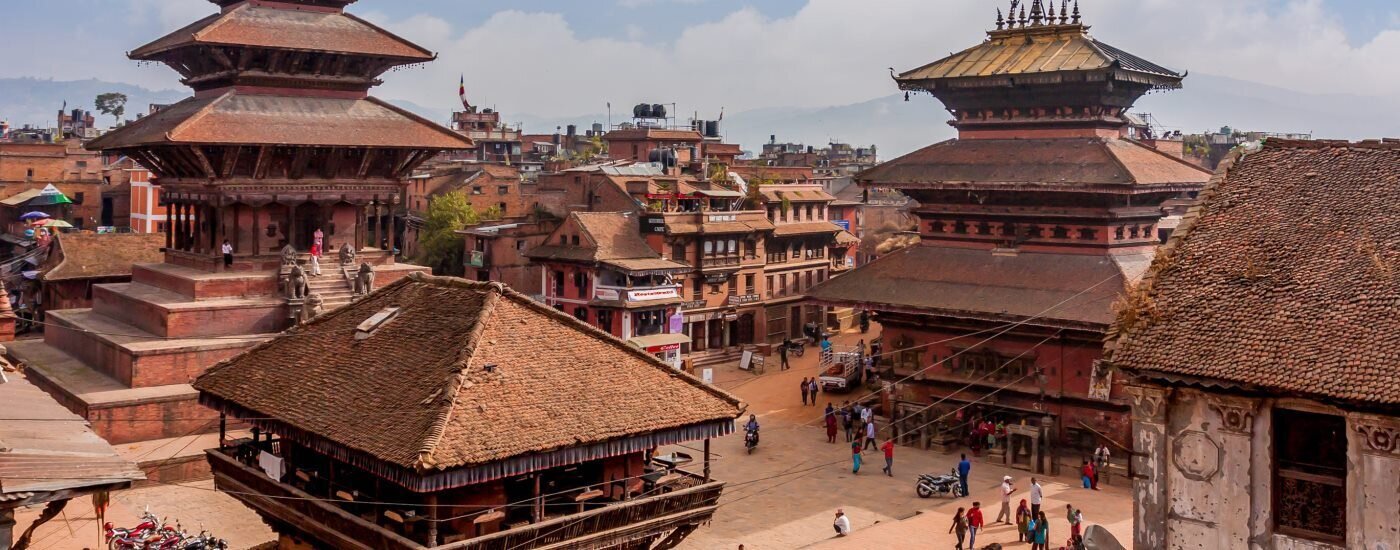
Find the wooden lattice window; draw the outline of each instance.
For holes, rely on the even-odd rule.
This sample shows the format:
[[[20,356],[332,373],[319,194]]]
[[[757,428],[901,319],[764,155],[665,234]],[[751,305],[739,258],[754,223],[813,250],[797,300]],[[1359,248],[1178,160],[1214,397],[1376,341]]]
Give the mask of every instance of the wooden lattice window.
[[[1275,454],[1274,460],[1273,493],[1276,532],[1290,536],[1337,544],[1344,544],[1346,529],[1347,490],[1346,485],[1347,441],[1344,417],[1283,409],[1274,409],[1272,425]]]

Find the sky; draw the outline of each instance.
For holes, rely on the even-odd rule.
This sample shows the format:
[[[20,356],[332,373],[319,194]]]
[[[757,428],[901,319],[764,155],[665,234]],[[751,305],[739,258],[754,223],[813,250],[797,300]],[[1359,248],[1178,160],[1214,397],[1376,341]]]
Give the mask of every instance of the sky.
[[[609,101],[617,114],[640,102],[675,104],[677,112],[711,118],[719,113],[774,107],[816,107],[856,103],[896,92],[887,68],[907,70],[976,44],[991,25],[1003,0],[360,0],[349,10],[439,54],[438,60],[425,66],[388,73],[375,95],[444,110],[456,104],[458,77],[464,74],[473,103],[541,117],[603,113]],[[1081,0],[1081,9],[1096,38],[1173,69],[1224,76],[1305,92],[1400,97],[1400,1],[1383,0]],[[181,88],[174,71],[161,66],[140,67],[123,53],[215,11],[215,6],[203,0],[0,0],[7,52],[0,59],[0,77],[27,76],[60,80],[98,79],[130,83],[153,89]]]

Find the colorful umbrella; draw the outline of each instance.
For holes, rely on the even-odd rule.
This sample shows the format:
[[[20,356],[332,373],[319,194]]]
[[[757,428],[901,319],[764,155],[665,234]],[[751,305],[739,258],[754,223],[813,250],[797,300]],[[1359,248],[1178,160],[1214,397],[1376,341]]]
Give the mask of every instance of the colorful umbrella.
[[[49,218],[52,216],[43,212],[35,211],[31,211],[20,216],[20,220],[28,220]]]
[[[26,203],[31,206],[42,206],[62,204],[70,204],[73,202],[69,199],[52,184],[48,184],[41,190],[40,194]]]
[[[46,221],[43,225],[46,228],[73,228],[74,226],[70,223],[63,220],[51,219]]]

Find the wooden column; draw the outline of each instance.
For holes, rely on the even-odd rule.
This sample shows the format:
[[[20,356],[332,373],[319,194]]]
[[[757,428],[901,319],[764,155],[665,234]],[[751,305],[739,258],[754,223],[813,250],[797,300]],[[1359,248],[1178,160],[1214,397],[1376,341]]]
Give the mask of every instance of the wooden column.
[[[185,241],[183,249],[188,252],[192,250],[195,242],[196,224],[194,209],[191,202],[184,203],[185,223]]]
[[[284,233],[287,236],[288,244],[297,249],[299,219],[296,218],[298,208],[295,206],[288,206],[286,219],[288,220],[287,227]]]
[[[541,476],[537,472],[534,476],[534,500],[532,512],[533,519],[532,523],[538,523],[543,520],[543,508],[541,492]]]
[[[233,236],[230,240],[235,254],[238,254],[242,248],[240,241],[240,220],[238,203],[234,203],[232,206],[233,220]]]
[[[438,519],[439,515],[438,510],[438,500],[435,492],[428,495],[428,528],[427,538],[428,542],[427,546],[430,548],[438,546]]]
[[[703,456],[704,454],[703,463],[703,479],[706,484],[711,481],[711,439],[705,438],[703,446]]]
[[[353,247],[356,252],[363,248],[364,238],[364,222],[365,204],[361,203],[354,203],[355,219],[355,226]]]
[[[253,256],[256,257],[262,254],[260,246],[260,237],[262,230],[260,227],[260,221],[262,206],[253,206],[252,234],[253,250]]]
[[[166,208],[165,244],[166,248],[170,249],[174,247],[174,242],[173,238],[174,232],[174,223],[173,205],[167,203]]]
[[[197,254],[201,252],[202,245],[203,229],[202,225],[204,221],[203,209],[202,205],[192,203],[190,206],[192,213],[191,238],[190,251]]]
[[[392,251],[397,248],[397,231],[394,213],[394,202],[398,195],[394,195],[390,200],[387,219],[389,242],[389,249],[391,252],[391,260],[392,258]]]

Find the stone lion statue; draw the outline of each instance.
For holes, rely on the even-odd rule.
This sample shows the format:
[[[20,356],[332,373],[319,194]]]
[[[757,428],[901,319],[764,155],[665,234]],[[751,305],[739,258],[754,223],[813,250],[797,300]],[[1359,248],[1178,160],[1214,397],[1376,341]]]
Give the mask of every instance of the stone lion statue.
[[[340,264],[346,266],[351,265],[355,262],[356,253],[349,243],[343,243],[339,250],[339,258]]]
[[[354,292],[357,295],[363,295],[367,294],[373,290],[375,274],[372,266],[367,262],[362,262],[355,277]]]
[[[286,280],[286,287],[285,292],[288,299],[301,299],[305,298],[308,292],[308,283],[306,275],[303,269],[298,265],[293,264]]]
[[[300,322],[304,323],[314,318],[322,313],[324,309],[323,305],[324,301],[319,294],[312,293],[307,296],[304,304],[302,305]]]

